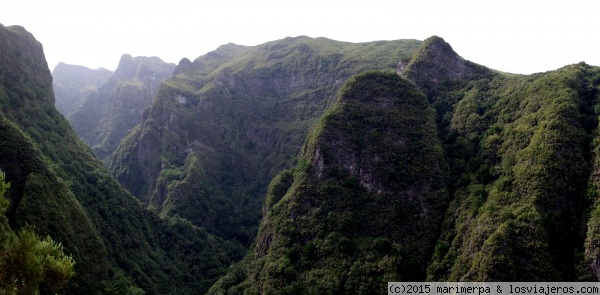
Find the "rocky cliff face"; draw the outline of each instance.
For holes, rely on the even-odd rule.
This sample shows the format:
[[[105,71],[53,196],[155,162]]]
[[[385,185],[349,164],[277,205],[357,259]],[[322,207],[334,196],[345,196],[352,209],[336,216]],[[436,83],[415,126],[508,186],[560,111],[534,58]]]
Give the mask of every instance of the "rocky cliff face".
[[[3,67],[3,76],[4,82],[17,82],[28,81],[46,89],[51,89],[52,81],[52,77],[47,75],[42,75],[38,74],[48,72],[48,66],[43,53],[43,46],[28,32],[22,26],[14,26],[6,27],[2,26],[3,29],[0,33],[0,41],[5,49],[0,56],[0,61],[6,67]],[[30,98],[36,98],[54,103],[54,98],[50,92],[39,97],[35,97],[30,94]],[[28,64],[29,66],[24,69],[19,69],[18,65]],[[50,85],[50,88],[45,87]]]
[[[354,87],[369,74],[359,76],[344,89],[368,98],[358,105],[343,90],[339,101],[314,129],[295,168],[278,175],[270,185],[255,248],[211,289],[209,293],[244,290],[251,294],[311,292],[313,287],[335,293],[348,292],[367,294],[393,280],[448,281],[569,281],[598,279],[599,233],[597,158],[598,101],[600,68],[581,63],[550,72],[524,76],[500,74],[462,59],[438,36],[425,41],[409,61],[403,61],[397,69],[401,75],[412,80],[418,90],[407,87],[401,93],[422,92],[437,114],[435,128],[428,124],[411,121],[413,115],[433,119],[421,113],[410,103],[395,105],[380,97],[391,97],[377,79],[372,79],[362,87]],[[423,135],[433,133],[440,139],[443,156],[435,152],[436,144]],[[405,127],[393,130],[394,112],[409,112],[400,116]],[[403,230],[410,228],[424,239],[402,240],[393,237],[407,237]],[[391,213],[386,205],[374,211],[378,204],[392,204],[408,200]],[[427,219],[428,214],[444,215],[443,220]],[[387,114],[368,116],[380,108]],[[386,142],[377,139],[376,134],[386,134]],[[406,150],[411,148],[420,151],[411,156]],[[425,140],[426,149],[413,138]],[[424,132],[419,136],[409,136],[417,130]],[[390,216],[394,217],[380,224],[376,223]],[[369,236],[384,227],[384,232]]]
[[[203,293],[223,274],[208,293],[291,293],[346,292],[370,294],[390,281],[412,280],[453,281],[570,281],[599,279],[600,236],[598,116],[599,112],[600,68],[580,63],[549,72],[525,76],[501,74],[462,59],[440,37],[419,41],[397,41],[354,44],[305,37],[289,38],[250,48],[229,44],[193,61],[182,59],[173,76],[160,85],[150,108],[142,112],[142,122],[129,133],[109,161],[113,173],[138,200],[120,187],[55,109],[50,77],[40,44],[21,27],[0,27],[0,152],[0,166],[11,183],[9,221],[16,229],[26,223],[64,243],[66,252],[76,258],[78,273],[66,293],[126,293],[183,294]],[[152,77],[149,70],[124,66],[120,74]],[[251,240],[257,241],[243,261],[230,268]],[[139,81],[131,81],[117,89],[129,97]]]
[[[53,88],[56,99],[55,107],[66,117],[70,117],[71,113],[75,112],[82,102],[84,98],[98,92],[98,88],[102,85],[113,75],[112,71],[103,68],[97,69],[90,69],[82,66],[65,64],[61,62],[56,66],[52,72],[53,82]]]
[[[448,199],[443,178],[443,154],[436,130],[433,112],[422,93],[410,82],[391,72],[367,72],[351,79],[341,91],[339,99],[314,130],[303,149],[300,164],[291,171],[282,173],[271,184],[255,248],[248,255],[246,280],[237,286],[252,294],[273,294],[280,292],[312,293],[317,291],[328,293],[363,293],[386,290],[383,281],[402,281],[423,280],[427,260],[433,250]]]
[[[157,57],[134,57],[125,53],[121,58],[117,69],[113,75],[95,92],[85,96],[79,108],[68,117],[75,130],[102,160],[113,152],[127,131],[140,122],[142,111],[150,105],[160,83],[172,74],[175,65],[165,63]]]
[[[352,74],[368,69],[394,69],[399,60],[407,59],[420,43],[416,40],[355,44],[303,37],[297,37],[271,42],[251,48],[229,44],[195,60],[191,65],[185,60],[179,66],[181,73],[169,79],[162,85],[152,106],[145,115],[145,119],[123,142],[111,160],[110,165],[119,181],[141,200],[168,214],[177,214],[216,233],[248,243],[254,234],[266,185],[276,173],[292,163],[311,127],[317,122],[318,118],[333,102],[339,89]]]

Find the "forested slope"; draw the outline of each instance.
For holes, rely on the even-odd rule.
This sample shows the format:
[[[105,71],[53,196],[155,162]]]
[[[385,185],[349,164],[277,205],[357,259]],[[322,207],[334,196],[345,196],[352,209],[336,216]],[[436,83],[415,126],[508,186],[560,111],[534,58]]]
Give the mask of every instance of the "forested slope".
[[[141,113],[141,123],[132,129],[109,158],[110,173],[55,108],[52,80],[40,44],[23,27],[0,27],[0,169],[6,173],[10,203],[6,215],[11,232],[27,227],[64,245],[64,253],[74,258],[76,274],[63,291],[68,294],[174,294],[231,293],[268,294],[384,292],[388,281],[570,281],[599,280],[600,234],[600,143],[598,130],[600,69],[582,62],[544,73],[517,75],[498,72],[461,58],[443,39],[385,41],[354,44],[319,38],[288,38],[250,47],[227,44],[192,61],[183,58],[169,79],[159,85],[150,108]],[[119,88],[124,97],[136,97],[127,87],[142,85],[131,81]],[[126,73],[152,73],[134,65]],[[109,128],[100,133],[114,139]]]
[[[421,42],[414,40],[387,41],[353,44],[321,38],[296,37],[279,40],[252,47],[228,44],[191,62],[183,59],[174,76],[162,84],[150,109],[145,113],[143,122],[126,137],[110,160],[109,165],[118,181],[141,201],[168,215],[177,214],[196,225],[205,227],[211,232],[228,239],[235,239],[248,246],[256,233],[262,202],[270,179],[293,163],[308,133],[326,109],[332,105],[341,86],[353,75],[369,69],[395,69],[399,61],[408,59]]]
[[[580,63],[549,72],[530,75],[515,75],[497,72],[463,59],[441,38],[433,37],[424,41],[411,60],[399,62],[397,73],[413,82],[386,76],[405,87],[385,88],[374,77],[387,74],[370,73],[357,76],[344,87],[338,102],[308,137],[298,164],[273,179],[263,209],[264,216],[255,243],[245,258],[211,288],[210,294],[245,292],[261,294],[344,292],[370,294],[379,288],[383,292],[388,281],[593,281],[599,280],[597,263],[599,255],[598,157],[598,93],[600,82],[600,68]],[[383,103],[381,97],[428,102],[421,108]],[[352,94],[362,98],[363,104],[350,104]],[[432,107],[437,115],[427,115],[427,107]],[[409,140],[411,134],[422,134],[418,140]],[[405,153],[413,147],[420,153]]]
[[[443,154],[436,130],[434,112],[423,95],[414,84],[392,72],[368,72],[350,79],[343,88],[336,103],[310,135],[303,149],[299,164],[290,171],[284,171],[272,181],[263,210],[264,215],[254,247],[242,265],[246,268],[247,276],[244,281],[231,289],[246,289],[251,294],[334,293],[385,293],[386,286],[381,282],[423,280],[430,253],[434,247],[448,199],[448,194],[445,188]],[[227,284],[222,281],[211,290],[215,292]]]
[[[6,173],[6,179],[11,185],[7,195],[11,202],[7,215],[11,228],[18,229],[29,223],[41,236],[49,235],[64,245],[66,254],[74,257],[76,274],[64,291],[68,294],[141,293],[142,289],[148,294],[189,294],[206,290],[229,265],[241,256],[241,249],[209,234],[203,229],[177,218],[162,218],[135,199],[112,178],[107,170],[93,154],[88,146],[80,140],[64,117],[55,109],[51,75],[44,57],[42,46],[25,28],[16,26],[6,27],[0,26],[0,151],[0,169]]]
[[[452,199],[428,273],[428,279],[456,281],[463,280],[486,281],[552,281],[590,279],[589,265],[584,262],[584,243],[589,214],[595,200],[594,178],[589,179],[594,156],[592,143],[597,130],[598,76],[600,69],[583,63],[572,65],[550,72],[524,76],[495,74],[468,62],[450,63],[441,56],[457,56],[441,38],[433,37],[425,42],[403,73],[429,95],[429,99],[438,112],[438,128],[442,137],[450,169],[448,183]],[[425,78],[423,74],[440,66],[444,68],[439,77]],[[591,231],[587,235],[587,239],[595,239]]]

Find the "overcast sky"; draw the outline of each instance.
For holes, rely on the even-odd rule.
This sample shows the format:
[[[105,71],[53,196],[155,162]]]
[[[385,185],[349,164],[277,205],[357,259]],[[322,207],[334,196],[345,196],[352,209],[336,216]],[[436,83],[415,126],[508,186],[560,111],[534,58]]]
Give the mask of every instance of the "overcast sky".
[[[289,36],[325,37],[342,41],[359,42],[400,39],[423,39],[436,34],[445,39],[464,58],[497,70],[526,74],[556,69],[562,66],[583,61],[593,65],[600,65],[600,24],[598,20],[600,4],[589,1],[572,0],[554,1],[505,0],[501,1],[474,0],[444,1],[420,0],[377,0],[359,1],[297,0],[293,1],[275,0],[244,1],[240,0],[209,1],[168,0],[162,1],[140,0],[3,0],[0,10],[0,23],[6,26],[22,25],[43,44],[50,70],[59,62],[82,65],[91,68],[105,67],[114,71],[122,54],[128,53],[134,56],[157,56],[167,62],[178,63],[182,57],[193,59],[229,42],[244,45],[255,45]]]

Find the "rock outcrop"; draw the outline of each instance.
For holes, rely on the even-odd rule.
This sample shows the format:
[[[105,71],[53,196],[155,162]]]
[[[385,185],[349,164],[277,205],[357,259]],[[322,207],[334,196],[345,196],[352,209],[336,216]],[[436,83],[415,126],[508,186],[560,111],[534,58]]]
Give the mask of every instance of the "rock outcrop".
[[[407,40],[352,44],[320,38],[297,37],[270,42],[252,48],[228,44],[195,60],[187,71],[182,72],[164,82],[143,122],[127,136],[111,159],[109,164],[116,178],[140,200],[154,206],[167,215],[177,214],[217,234],[249,243],[255,234],[267,184],[278,172],[292,164],[309,132],[323,112],[332,105],[341,86],[352,75],[368,69],[394,69],[399,60],[409,58],[421,42],[413,40]]]

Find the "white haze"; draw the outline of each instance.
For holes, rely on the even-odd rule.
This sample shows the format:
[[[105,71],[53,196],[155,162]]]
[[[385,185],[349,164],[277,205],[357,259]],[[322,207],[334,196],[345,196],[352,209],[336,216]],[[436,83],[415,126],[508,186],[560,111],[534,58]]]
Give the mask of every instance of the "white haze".
[[[592,1],[509,1],[457,0],[442,1],[422,0],[405,1],[400,0],[338,1],[317,0],[295,1],[260,0],[256,1],[224,0],[197,1],[175,0],[164,1],[112,0],[55,0],[51,1],[21,0],[4,0],[0,13],[0,22],[4,25],[22,25],[43,44],[50,70],[59,62],[82,65],[91,68],[105,67],[114,71],[122,54],[127,53],[136,56],[157,56],[167,62],[177,63],[183,57],[193,59],[229,42],[244,45],[255,45],[289,36],[325,37],[341,41],[360,42],[399,39],[424,39],[435,34],[448,41],[460,55],[469,60],[502,71],[527,74],[555,69],[565,65],[583,61],[593,65],[600,65],[600,35],[597,31],[597,4]]]

